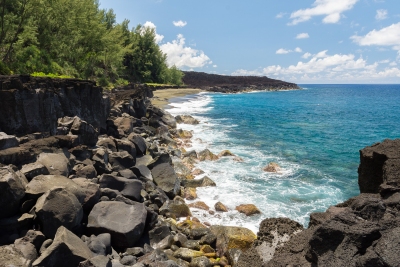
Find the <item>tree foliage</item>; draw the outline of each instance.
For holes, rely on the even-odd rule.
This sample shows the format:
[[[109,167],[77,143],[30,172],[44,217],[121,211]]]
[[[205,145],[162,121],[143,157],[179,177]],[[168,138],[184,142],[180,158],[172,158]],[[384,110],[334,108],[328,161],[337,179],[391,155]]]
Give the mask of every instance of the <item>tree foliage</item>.
[[[166,56],[160,49],[156,42],[154,29],[138,26],[129,31],[129,21],[125,20],[121,23],[116,23],[116,16],[113,10],[100,10],[98,0],[0,0],[0,74],[16,73],[29,74],[36,72],[51,73],[98,81],[101,85],[106,86],[111,83],[115,84],[129,82],[146,82],[169,83],[177,84],[181,83],[182,73],[174,67],[168,68],[166,61]]]

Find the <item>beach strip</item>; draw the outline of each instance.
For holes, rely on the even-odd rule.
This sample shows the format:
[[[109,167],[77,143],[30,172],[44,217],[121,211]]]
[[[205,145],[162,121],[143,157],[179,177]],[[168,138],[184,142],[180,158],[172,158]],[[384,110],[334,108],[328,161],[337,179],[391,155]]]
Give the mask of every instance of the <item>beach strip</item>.
[[[155,97],[151,98],[151,103],[155,106],[160,108],[164,108],[170,103],[169,100],[173,98],[187,96],[185,95],[190,95],[197,94],[204,91],[200,89],[190,88],[181,88],[179,89],[162,89],[154,91],[153,92],[154,96]]]

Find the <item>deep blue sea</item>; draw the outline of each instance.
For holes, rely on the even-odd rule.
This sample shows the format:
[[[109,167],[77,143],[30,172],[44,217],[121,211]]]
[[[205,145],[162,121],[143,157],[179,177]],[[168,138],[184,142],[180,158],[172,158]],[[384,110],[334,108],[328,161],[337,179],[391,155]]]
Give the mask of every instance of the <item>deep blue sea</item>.
[[[174,115],[189,114],[199,119],[202,123],[196,126],[188,125],[178,125],[182,129],[193,130],[194,134],[192,146],[186,150],[194,149],[198,151],[208,147],[215,154],[227,148],[245,161],[239,163],[232,158],[225,158],[215,162],[202,162],[196,166],[217,183],[217,187],[202,188],[197,191],[199,198],[211,207],[219,200],[232,210],[224,214],[212,215],[200,210],[194,210],[194,214],[201,220],[216,224],[246,226],[257,233],[259,222],[266,217],[289,217],[307,226],[310,212],[325,211],[330,206],[341,202],[358,194],[357,171],[359,160],[359,150],[387,138],[400,138],[400,85],[300,85],[304,90],[269,92],[258,92],[235,94],[204,93],[173,99],[168,110]],[[247,217],[234,210],[238,204],[254,204],[262,211],[261,215]],[[262,168],[271,162],[277,162],[283,170],[278,174],[264,172]]]

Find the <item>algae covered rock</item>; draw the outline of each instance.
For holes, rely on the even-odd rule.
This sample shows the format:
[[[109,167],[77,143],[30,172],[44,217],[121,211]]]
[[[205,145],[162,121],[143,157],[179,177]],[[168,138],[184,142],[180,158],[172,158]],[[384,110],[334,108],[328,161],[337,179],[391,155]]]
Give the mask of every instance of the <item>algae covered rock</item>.
[[[223,256],[231,249],[239,249],[245,251],[251,247],[257,237],[252,231],[246,228],[241,227],[229,226],[211,226],[211,231],[217,238],[216,245],[217,251],[219,256]]]
[[[262,212],[253,204],[244,204],[237,206],[235,209],[241,213],[243,213],[247,216],[256,215],[254,214],[259,214]]]

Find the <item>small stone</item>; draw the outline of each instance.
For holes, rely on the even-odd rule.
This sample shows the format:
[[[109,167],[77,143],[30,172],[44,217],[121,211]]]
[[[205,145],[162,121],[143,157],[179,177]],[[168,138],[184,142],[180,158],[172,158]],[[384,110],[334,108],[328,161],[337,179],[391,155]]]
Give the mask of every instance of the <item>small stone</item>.
[[[281,172],[281,167],[276,163],[274,162],[269,163],[266,167],[265,166],[263,170],[267,172],[278,173],[280,170]]]

